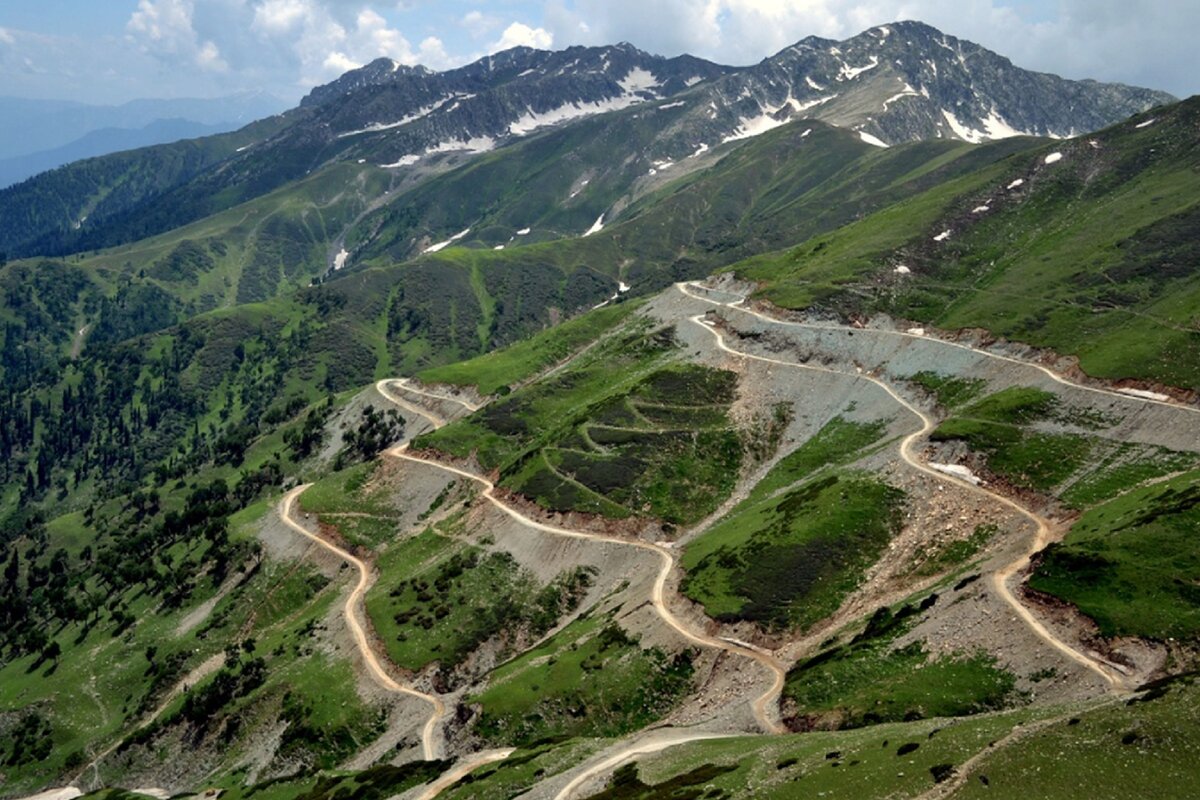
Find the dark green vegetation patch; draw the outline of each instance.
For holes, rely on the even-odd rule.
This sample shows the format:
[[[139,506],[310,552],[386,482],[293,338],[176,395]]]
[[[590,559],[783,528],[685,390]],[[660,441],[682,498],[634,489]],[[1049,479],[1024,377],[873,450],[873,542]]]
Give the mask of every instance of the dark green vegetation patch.
[[[897,648],[894,642],[938,602],[938,595],[932,593],[921,601],[902,605],[895,610],[881,606],[851,642],[833,647],[795,665],[788,673],[783,696],[791,714],[789,725],[798,730],[850,728],[881,723],[946,716],[963,716],[1004,707],[1014,699],[1015,677],[997,666],[994,658],[983,652],[971,653],[954,652],[932,657],[918,641]]]
[[[1054,434],[1026,430],[1021,427],[1035,421],[1048,418],[1058,406],[1058,399],[1054,394],[1033,388],[1011,387],[976,401],[939,425],[929,438],[934,441],[963,440],[974,450],[986,454],[989,469],[1018,486],[1048,491],[1079,470],[1089,455],[1092,442],[1086,437],[1069,434]]]
[[[1200,559],[1195,542],[1200,525],[1200,474],[1193,472],[1159,484],[1137,489],[1086,512],[1070,531],[1063,543],[1049,546],[1029,582],[1032,587],[1071,602],[1096,621],[1103,635],[1133,635],[1164,639],[1171,637],[1194,639],[1200,632]]]
[[[742,463],[744,442],[726,414],[736,395],[736,375],[691,364],[661,364],[675,348],[670,328],[646,334],[634,331],[610,339],[559,374],[498,400],[473,416],[418,439],[414,446],[437,448],[461,457],[474,453],[484,468],[499,469],[502,486],[521,492],[550,510],[576,510],[618,517],[649,514],[671,523],[689,523],[711,512],[732,489]]]
[[[563,573],[543,587],[506,552],[487,552],[461,543],[432,529],[391,546],[379,560],[380,580],[367,595],[367,611],[393,663],[415,671],[436,660],[443,675],[447,677],[483,643],[496,639],[504,648],[515,645],[522,635],[537,639],[555,626],[562,615],[575,609],[591,585],[595,570],[584,566]]]
[[[584,616],[535,649],[526,652],[492,672],[486,688],[469,699],[481,707],[474,731],[492,744],[525,745],[547,736],[617,736],[643,727],[669,713],[692,687],[692,651],[683,651],[672,655],[658,648],[644,648],[612,620]]]
[[[723,620],[751,620],[772,626],[806,627],[829,615],[856,586],[867,568],[877,560],[900,525],[903,493],[865,474],[843,472],[826,475],[760,501],[746,503],[689,545],[681,561],[687,573],[682,589],[687,596],[702,603],[709,614]]]
[[[908,380],[916,384],[932,394],[937,398],[939,404],[948,409],[953,409],[976,398],[984,388],[986,382],[979,379],[966,379],[938,373],[931,371],[923,371],[909,376]]]
[[[1064,405],[1053,393],[1027,387],[1012,387],[985,397],[960,410],[937,427],[930,437],[933,441],[962,441],[986,457],[989,470],[1017,486],[1058,494],[1065,504],[1082,509],[1111,498],[1142,483],[1178,471],[1195,468],[1200,461],[1196,454],[1149,445],[1119,442],[1091,433],[1051,433],[1033,429],[1029,426],[1043,421],[1090,431],[1111,427],[1117,419],[1089,408]]]
[[[589,796],[588,800],[648,800],[671,799],[688,800],[702,797],[706,800],[727,800],[733,796],[726,789],[706,790],[713,779],[738,770],[738,765],[717,766],[712,764],[703,765],[659,783],[647,784],[639,776],[637,763],[631,763],[620,767],[615,771],[606,790]]]

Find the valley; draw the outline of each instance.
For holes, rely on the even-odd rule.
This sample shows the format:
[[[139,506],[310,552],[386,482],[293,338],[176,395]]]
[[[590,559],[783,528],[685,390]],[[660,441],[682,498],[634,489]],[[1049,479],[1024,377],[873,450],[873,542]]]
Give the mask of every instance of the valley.
[[[298,107],[235,131],[79,161],[0,191],[0,398],[0,798],[31,798],[44,791],[114,800],[167,796],[235,800],[575,800],[1179,796],[1200,763],[1200,549],[1200,278],[1196,272],[1200,99],[1024,71],[999,55],[916,22],[896,22],[838,42],[810,36],[748,68],[647,54],[628,44],[549,51],[518,47],[440,72],[381,58],[311,91]]]
[[[1036,373],[1067,392],[1096,395],[1130,409],[1160,405],[1168,418],[1200,413],[1188,406],[1129,396],[1097,386],[1080,386],[1041,365],[964,344],[880,328],[857,328],[784,321],[748,307],[743,296],[697,284],[678,284],[653,309],[659,321],[693,326],[701,360],[753,361],[773,369],[814,371],[873,386],[908,416],[907,433],[894,440],[898,460],[934,483],[948,485],[1014,513],[1014,544],[997,554],[990,572],[984,572],[986,591],[1015,614],[1031,645],[1059,669],[1091,673],[1095,679],[1084,693],[1070,692],[1084,708],[1105,708],[1109,697],[1127,698],[1154,666],[1153,653],[1138,654],[1152,661],[1140,665],[1123,655],[1121,664],[1088,648],[1076,623],[1044,618],[1045,608],[1032,604],[1012,579],[1023,580],[1032,556],[1061,534],[1061,526],[1010,497],[929,466],[918,454],[937,424],[933,416],[876,374],[903,359],[887,358],[887,367],[839,369],[834,359],[861,364],[864,351],[879,350],[879,344],[811,350],[806,360],[791,360],[740,349],[729,342],[732,335],[745,347],[747,329],[731,326],[738,315],[775,330],[795,328],[820,336],[855,334],[902,341],[910,350],[956,348],[994,374],[992,380],[1027,381]],[[496,486],[478,473],[411,454],[403,444],[384,453],[383,458],[406,462],[406,470],[438,470],[475,483],[485,490],[468,502],[483,503],[514,521],[518,537],[569,537],[593,543],[631,547],[659,557],[660,565],[647,594],[659,621],[685,642],[751,659],[773,670],[776,679],[762,694],[745,696],[753,707],[753,718],[740,722],[726,717],[727,699],[715,715],[683,708],[674,712],[680,723],[602,751],[574,773],[568,771],[554,798],[584,797],[586,789],[632,758],[695,742],[734,735],[748,722],[768,734],[786,733],[772,712],[786,681],[783,663],[794,664],[812,655],[814,649],[792,646],[774,652],[723,634],[696,633],[671,612],[673,589],[678,580],[675,552],[693,537],[686,534],[667,548],[643,540],[568,528],[541,522],[496,496]],[[337,554],[359,571],[359,585],[346,599],[345,614],[362,659],[373,679],[388,689],[412,695],[433,707],[420,735],[425,759],[457,746],[439,731],[448,716],[443,699],[395,682],[381,666],[370,637],[358,623],[363,593],[373,571],[360,560],[311,533],[294,514],[295,500],[307,486],[294,488],[280,505],[280,515],[289,526]],[[414,386],[410,381],[384,381],[375,390],[417,424],[436,430],[454,418],[486,409],[471,400]],[[445,791],[475,769],[491,764],[503,771],[505,759],[519,750],[507,748],[462,755],[460,765],[427,791]],[[731,317],[720,321],[709,316],[715,309]],[[708,700],[701,695],[688,702],[706,706]],[[1187,421],[1174,423],[1173,431],[1187,429]],[[1191,451],[1200,454],[1200,441],[1191,442]],[[1055,720],[1033,724],[1036,731]],[[768,352],[778,352],[778,341]]]

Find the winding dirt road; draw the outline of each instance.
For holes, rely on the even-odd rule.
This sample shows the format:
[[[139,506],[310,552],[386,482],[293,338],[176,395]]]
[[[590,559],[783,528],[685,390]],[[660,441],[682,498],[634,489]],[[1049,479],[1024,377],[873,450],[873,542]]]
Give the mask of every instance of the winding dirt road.
[[[714,335],[719,349],[735,357],[862,380],[877,386],[922,423],[920,428],[904,437],[898,451],[905,464],[939,481],[953,484],[1012,509],[1033,523],[1036,531],[1025,553],[989,576],[994,590],[1033,632],[1052,648],[1104,679],[1112,688],[1125,689],[1124,676],[1111,665],[1079,651],[1055,636],[1015,597],[1009,583],[1052,538],[1050,521],[1006,497],[929,467],[914,455],[913,446],[935,428],[935,421],[881,380],[869,374],[851,373],[743,352],[729,346],[721,332],[699,314],[689,319]],[[433,467],[483,485],[483,497],[500,511],[525,526],[553,535],[633,547],[658,555],[661,565],[651,592],[651,603],[661,619],[687,641],[748,658],[766,667],[774,677],[771,687],[751,704],[756,720],[768,733],[784,733],[787,729],[778,721],[775,706],[787,676],[783,665],[770,653],[728,638],[716,638],[690,630],[668,607],[666,585],[675,565],[675,553],[658,544],[558,527],[534,520],[496,497],[494,483],[476,474],[409,454],[405,443],[384,451],[387,456]],[[291,527],[355,566],[361,574],[358,585],[347,601],[345,613],[363,656],[377,681],[386,688],[418,697],[434,706],[422,735],[426,759],[433,758],[435,728],[446,712],[440,699],[401,685],[388,676],[370,647],[356,613],[369,582],[369,571],[359,559],[302,528],[290,515],[295,499],[307,486],[291,491],[280,505],[281,516]],[[556,795],[554,800],[567,800],[581,786],[636,756],[654,753],[682,743],[723,736],[710,732],[679,730],[632,744],[581,772]],[[425,418],[436,430],[448,422],[443,416],[410,401],[391,388],[394,383],[401,391],[457,404],[472,413],[482,407],[463,399],[417,388],[403,379],[384,379],[375,384],[380,395],[402,409]],[[912,338],[973,352],[983,356],[1038,369],[1056,382],[1085,391],[1196,412],[1178,404],[1129,395],[1074,383],[1040,365],[984,351],[967,345],[896,331],[872,330],[878,334]],[[839,326],[818,325],[780,320],[743,306],[746,298],[723,292],[736,300],[724,302],[691,290],[714,291],[682,283],[675,285],[684,296],[751,315],[771,324],[826,330],[850,330]],[[508,757],[510,749],[484,752],[456,766],[428,787],[419,800],[430,800],[478,767]]]
[[[695,741],[722,738],[727,738],[727,734],[719,734],[708,732],[680,730],[674,730],[663,736],[654,736],[623,749],[588,768],[575,777],[555,795],[554,800],[568,800],[576,791],[590,780],[612,771],[634,757],[660,752],[670,747]]]
[[[902,407],[921,421],[921,428],[907,435],[900,443],[899,451],[902,459],[913,468],[945,483],[950,483],[1012,509],[1033,523],[1037,529],[1027,549],[1018,558],[991,574],[990,581],[997,594],[1039,638],[1066,657],[1097,674],[1115,689],[1126,689],[1125,677],[1113,666],[1079,651],[1057,637],[1020,602],[1011,590],[1010,579],[1029,565],[1031,557],[1050,543],[1052,527],[1048,520],[1007,497],[929,467],[913,454],[913,444],[937,427],[931,417],[899,395],[890,385],[871,375],[847,372],[742,352],[730,347],[721,333],[699,314],[689,319],[715,336],[720,349],[735,356],[792,368],[838,375],[868,382],[880,388]],[[760,313],[739,307],[739,303],[726,303],[692,294],[679,284],[684,295],[753,315],[769,322],[778,322]]]
[[[374,680],[382,687],[392,692],[401,693],[421,699],[432,706],[432,712],[423,729],[422,738],[423,757],[427,760],[436,759],[436,727],[445,714],[445,704],[437,697],[403,685],[394,680],[385,670],[370,644],[363,625],[359,620],[358,611],[370,582],[370,572],[362,561],[347,551],[310,532],[293,515],[296,499],[312,484],[305,484],[296,487],[287,493],[279,504],[279,517],[291,528],[355,567],[359,573],[358,583],[347,599],[344,608],[344,615],[363,659]]]
[[[851,328],[847,326],[796,322],[776,318],[743,305],[747,298],[727,291],[710,289],[695,282],[675,283],[675,288],[690,298],[733,309],[775,325],[813,330],[848,331],[863,335],[873,334],[919,340],[932,344],[966,351],[988,358],[1038,370],[1061,385],[1088,392],[1126,400],[1162,406],[1189,413],[1200,414],[1200,408],[1173,402],[1144,397],[1079,383],[1071,380],[1043,365],[1030,361],[995,353],[966,344],[915,333],[873,328]],[[738,297],[734,302],[723,302],[694,292],[693,290]]]
[[[385,454],[391,457],[436,468],[476,482],[484,487],[483,497],[500,511],[527,527],[558,536],[633,547],[656,554],[660,560],[660,569],[652,589],[651,604],[662,620],[685,639],[699,646],[721,650],[750,659],[766,667],[773,674],[773,682],[769,689],[752,703],[752,707],[755,717],[763,729],[771,733],[784,733],[786,729],[772,711],[774,702],[784,685],[786,671],[782,664],[768,653],[692,631],[670,611],[666,601],[666,583],[675,565],[675,556],[670,550],[658,544],[558,527],[537,521],[506,504],[495,496],[495,485],[485,478],[458,468],[410,455],[405,443],[388,450]]]
[[[457,764],[428,786],[416,800],[433,800],[443,791],[456,784],[476,769],[487,764],[503,760],[513,753],[516,748],[507,748],[480,752]]]
[[[555,535],[634,547],[657,554],[662,564],[651,593],[652,606],[663,620],[687,640],[701,646],[718,649],[748,658],[767,667],[774,677],[771,687],[751,704],[754,714],[763,729],[771,733],[784,733],[786,729],[772,712],[773,704],[782,689],[786,675],[784,667],[768,653],[693,632],[671,613],[666,602],[666,583],[675,564],[673,553],[660,545],[551,526],[532,519],[494,497],[495,485],[486,479],[458,468],[415,457],[406,453],[407,443],[385,450],[385,456],[430,466],[474,481],[484,486],[483,497],[504,513],[528,527]],[[294,515],[296,499],[312,484],[304,484],[289,491],[279,503],[279,516],[289,527],[356,568],[359,573],[359,582],[346,600],[344,614],[362,657],[374,680],[385,689],[419,698],[432,706],[432,712],[423,729],[422,740],[424,758],[430,760],[436,757],[436,729],[446,712],[444,702],[437,697],[400,684],[389,675],[371,646],[359,616],[365,593],[370,585],[370,571],[365,563],[350,553],[306,529]],[[408,401],[391,388],[396,383],[403,391],[461,405],[470,412],[481,407],[463,399],[435,393],[414,387],[402,379],[384,379],[375,384],[381,396],[401,408],[426,419],[435,429],[446,425],[446,419],[424,407]],[[513,750],[505,749],[479,753],[457,765],[427,787],[419,800],[430,800],[480,766],[507,758]],[[683,732],[676,736],[663,739],[657,749],[700,738],[712,738],[715,734]],[[575,786],[604,770],[603,766],[593,768],[579,777]],[[622,751],[616,764],[637,753]]]
[[[773,682],[769,689],[752,703],[753,714],[765,731],[772,733],[783,733],[787,730],[772,712],[773,704],[783,687],[787,672],[782,664],[768,653],[692,631],[670,611],[666,601],[666,583],[675,565],[675,555],[665,547],[652,543],[553,526],[534,520],[495,497],[495,485],[485,478],[458,468],[410,455],[405,443],[385,451],[385,455],[440,469],[476,482],[484,487],[483,497],[499,510],[524,525],[554,535],[633,547],[656,554],[660,560],[660,569],[652,589],[651,603],[662,620],[685,639],[699,646],[723,650],[755,661],[768,669],[773,675]],[[472,412],[480,407],[460,399],[417,389],[399,379],[378,381],[376,388],[386,398],[425,417],[439,427],[445,422],[427,410],[405,401],[388,388],[387,383],[396,382],[406,391],[460,404]]]

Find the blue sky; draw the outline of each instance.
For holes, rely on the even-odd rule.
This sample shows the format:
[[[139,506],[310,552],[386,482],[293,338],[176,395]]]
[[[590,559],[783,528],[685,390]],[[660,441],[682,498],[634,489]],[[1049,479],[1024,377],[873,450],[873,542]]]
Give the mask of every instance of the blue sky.
[[[322,0],[6,0],[0,8],[0,94],[112,103],[140,97],[218,96],[238,91],[264,90],[292,102],[314,85],[381,55],[442,70],[516,44],[548,48],[627,41],[663,56],[687,52],[727,64],[751,64],[812,33],[838,39],[896,19],[919,19],[1008,56],[1020,66],[1078,78],[1086,77],[1150,86],[1185,96],[1200,91],[1194,36],[1200,29],[1200,2],[1193,0],[818,0]]]

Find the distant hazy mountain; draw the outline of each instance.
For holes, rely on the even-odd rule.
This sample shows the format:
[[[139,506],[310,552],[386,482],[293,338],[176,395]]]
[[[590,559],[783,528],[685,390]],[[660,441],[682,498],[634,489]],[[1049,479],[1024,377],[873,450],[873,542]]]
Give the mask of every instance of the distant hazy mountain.
[[[138,99],[116,106],[100,106],[64,101],[0,97],[0,159],[43,152],[73,143],[92,132],[104,129],[140,130],[160,121],[179,120],[228,130],[283,110],[287,105],[273,96],[256,91],[221,98],[203,99]]]
[[[226,132],[240,127],[241,123],[233,121],[213,124],[207,124],[184,119],[161,119],[137,129],[107,128],[91,131],[80,138],[61,147],[0,160],[0,188],[17,183],[35,175],[78,160],[139,148]]]

